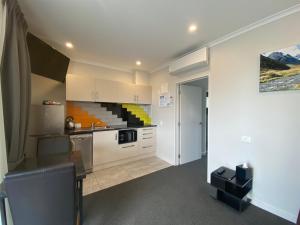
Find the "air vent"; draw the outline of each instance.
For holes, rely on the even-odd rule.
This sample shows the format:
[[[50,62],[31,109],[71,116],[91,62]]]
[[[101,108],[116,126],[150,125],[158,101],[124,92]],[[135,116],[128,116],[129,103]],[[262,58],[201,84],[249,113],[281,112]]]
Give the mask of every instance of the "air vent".
[[[208,48],[203,48],[199,50],[198,50],[183,57],[172,62],[169,67],[169,72],[174,75],[193,69],[203,67],[208,65]]]

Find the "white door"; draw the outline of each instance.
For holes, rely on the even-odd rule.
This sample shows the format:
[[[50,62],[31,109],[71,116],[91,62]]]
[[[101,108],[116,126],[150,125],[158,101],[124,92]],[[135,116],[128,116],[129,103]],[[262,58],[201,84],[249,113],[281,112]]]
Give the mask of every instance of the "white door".
[[[201,158],[202,148],[202,88],[194,86],[180,85],[180,158],[179,162],[182,164],[199,159]]]

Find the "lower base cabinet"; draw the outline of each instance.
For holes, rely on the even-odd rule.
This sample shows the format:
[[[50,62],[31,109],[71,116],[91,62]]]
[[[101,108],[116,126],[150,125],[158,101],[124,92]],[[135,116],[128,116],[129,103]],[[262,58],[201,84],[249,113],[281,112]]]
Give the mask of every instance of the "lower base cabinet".
[[[156,128],[154,127],[148,127],[144,128],[139,128],[138,131],[138,140],[139,148],[143,151],[155,151],[156,149]]]
[[[156,141],[155,128],[137,128],[138,134],[138,138],[137,142],[128,143],[124,144],[118,144],[118,130],[105,131],[93,132],[93,165],[94,169],[100,168],[104,165],[112,165],[110,166],[118,165],[118,162],[125,162],[131,158],[146,156],[150,153],[155,151]]]
[[[117,160],[118,158],[118,147],[119,149],[118,140],[118,131],[114,130],[112,131],[108,131],[94,132],[93,135],[93,165],[94,167],[103,163],[108,162],[112,160]]]

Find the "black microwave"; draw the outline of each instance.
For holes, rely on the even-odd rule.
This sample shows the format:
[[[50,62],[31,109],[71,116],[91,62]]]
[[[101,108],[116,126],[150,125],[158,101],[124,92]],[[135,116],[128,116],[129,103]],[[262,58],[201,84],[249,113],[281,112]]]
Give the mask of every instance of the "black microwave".
[[[133,129],[128,129],[126,130],[119,130],[118,135],[118,142],[119,144],[123,144],[127,143],[136,142],[137,140],[137,130]]]

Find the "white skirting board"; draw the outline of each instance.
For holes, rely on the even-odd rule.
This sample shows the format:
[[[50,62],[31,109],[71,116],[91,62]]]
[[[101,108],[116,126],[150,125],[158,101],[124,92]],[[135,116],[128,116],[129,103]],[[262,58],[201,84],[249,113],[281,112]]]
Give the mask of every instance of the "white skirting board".
[[[103,165],[94,166],[93,168],[93,172],[96,171],[109,168],[112,167],[122,165],[135,161],[140,160],[146,158],[155,156],[155,151],[150,151],[133,157],[129,157],[124,159],[111,162],[102,164]]]
[[[175,165],[175,164],[174,160],[171,160],[158,154],[157,153],[156,151],[156,156],[162,160],[170,164],[171,165]]]
[[[256,198],[254,198],[250,196],[247,197],[251,199],[251,204],[257,207],[275,215],[287,220],[293,223],[296,223],[298,215],[297,214],[293,214],[284,210],[280,209],[277,208],[267,203]],[[206,183],[210,185],[210,182],[208,182]]]
[[[271,213],[287,220],[293,223],[296,223],[298,214],[297,216],[291,213],[281,209],[276,208],[273,206],[267,203],[255,198],[252,198],[251,203],[252,204],[262,209]]]

